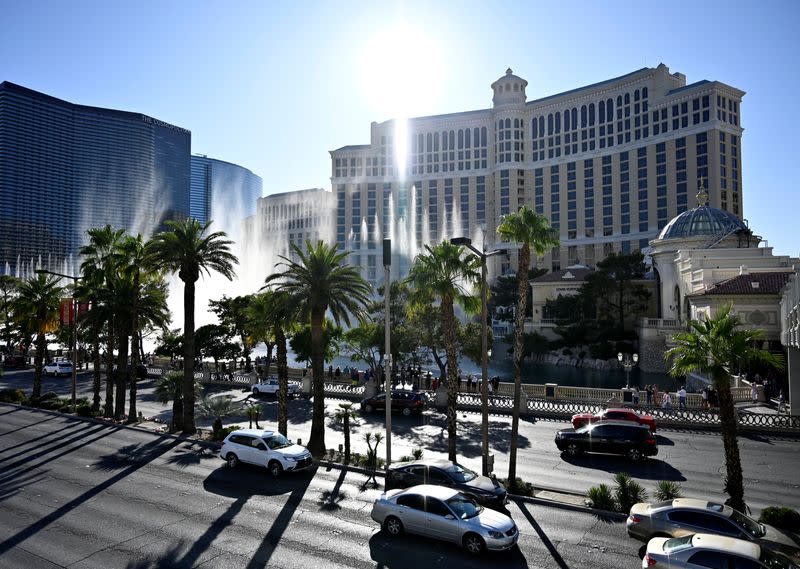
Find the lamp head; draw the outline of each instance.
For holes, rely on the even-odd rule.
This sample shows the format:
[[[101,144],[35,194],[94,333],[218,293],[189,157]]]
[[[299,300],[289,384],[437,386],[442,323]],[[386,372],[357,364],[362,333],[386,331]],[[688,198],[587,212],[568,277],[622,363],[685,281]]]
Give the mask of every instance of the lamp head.
[[[617,358],[619,362],[622,362],[623,360],[623,356],[622,352],[620,352],[617,354]]]
[[[636,363],[638,362],[639,357],[638,353],[634,353],[633,356],[633,362]]]

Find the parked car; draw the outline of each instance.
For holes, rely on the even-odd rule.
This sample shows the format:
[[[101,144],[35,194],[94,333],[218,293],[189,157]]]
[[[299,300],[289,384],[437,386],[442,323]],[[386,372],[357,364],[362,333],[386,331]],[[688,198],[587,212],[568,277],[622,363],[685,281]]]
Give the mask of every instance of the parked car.
[[[691,569],[709,568],[732,569],[799,569],[798,565],[783,555],[749,541],[711,534],[690,534],[684,537],[672,538],[655,537],[648,542],[645,555],[642,561],[642,569],[656,569],[661,568],[678,569],[682,568]]]
[[[582,413],[573,415],[571,421],[574,428],[577,429],[589,424],[611,420],[620,421],[630,421],[646,425],[650,428],[651,432],[656,433],[656,422],[654,416],[638,414],[634,410],[618,408],[607,409],[597,413]]]
[[[638,503],[632,506],[626,523],[628,534],[632,537],[645,541],[655,537],[681,537],[696,533],[711,533],[751,541],[782,553],[800,563],[800,544],[790,536],[771,526],[760,523],[746,515],[726,505],[699,499],[679,498],[656,503]]]
[[[385,489],[406,488],[422,484],[428,484],[444,486],[455,489],[482,505],[493,508],[502,508],[507,502],[507,489],[495,479],[480,475],[457,463],[442,459],[425,459],[414,461],[392,464],[386,473],[385,484]]]
[[[284,472],[297,471],[310,467],[313,463],[310,452],[303,446],[292,443],[277,431],[257,429],[242,429],[231,432],[224,440],[220,452],[220,458],[226,461],[229,467],[236,468],[241,462],[265,467],[274,478]]]
[[[276,395],[279,390],[279,384],[277,379],[273,378],[269,378],[252,386],[252,391],[253,395],[257,396],[261,394],[267,394]],[[289,383],[287,392],[289,396],[296,395],[298,394],[300,389],[298,385],[294,383]]]
[[[458,544],[473,554],[478,554],[486,550],[508,550],[517,543],[519,536],[518,528],[509,516],[493,510],[484,508],[468,497],[454,489],[436,485],[420,485],[405,489],[390,490],[380,495],[373,505],[371,516],[389,535],[396,536],[408,532]]]
[[[392,398],[391,405],[393,411],[400,411],[403,415],[408,416],[414,413],[421,413],[426,406],[427,400],[421,393],[404,390],[394,390],[390,393]],[[380,393],[371,397],[363,399],[360,404],[361,410],[367,413],[384,410],[386,409],[385,393]]]
[[[56,377],[63,375],[68,376],[72,374],[73,368],[72,363],[67,361],[56,361],[46,364],[44,367],[44,375],[50,375]]]
[[[632,460],[636,461],[648,456],[655,456],[658,452],[658,447],[656,439],[647,426],[624,421],[608,421],[587,425],[579,429],[566,429],[556,432],[555,442],[558,449],[572,456],[577,456],[585,452],[594,452],[626,455]]]

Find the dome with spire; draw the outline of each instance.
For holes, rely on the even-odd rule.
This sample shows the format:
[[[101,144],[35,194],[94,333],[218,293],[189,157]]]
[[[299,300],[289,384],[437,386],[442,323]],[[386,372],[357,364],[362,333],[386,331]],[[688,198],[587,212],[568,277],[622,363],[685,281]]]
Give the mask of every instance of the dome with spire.
[[[705,205],[702,205],[682,213],[674,218],[664,227],[659,235],[658,240],[671,239],[684,239],[696,237],[721,238],[731,234],[740,233],[751,234],[750,230],[744,222],[730,212]]]
[[[520,77],[514,75],[512,69],[508,68],[503,76],[490,85],[494,93],[493,100],[494,106],[519,105],[524,105],[527,97],[525,92],[528,82]]]

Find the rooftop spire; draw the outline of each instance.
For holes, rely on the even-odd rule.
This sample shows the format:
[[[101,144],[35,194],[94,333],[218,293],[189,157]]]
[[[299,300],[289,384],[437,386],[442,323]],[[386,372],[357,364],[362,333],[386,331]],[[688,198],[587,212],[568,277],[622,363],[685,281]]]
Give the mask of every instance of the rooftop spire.
[[[704,179],[705,178],[701,177],[699,182],[698,193],[696,194],[696,198],[699,206],[707,206],[708,204],[709,195],[704,186]]]

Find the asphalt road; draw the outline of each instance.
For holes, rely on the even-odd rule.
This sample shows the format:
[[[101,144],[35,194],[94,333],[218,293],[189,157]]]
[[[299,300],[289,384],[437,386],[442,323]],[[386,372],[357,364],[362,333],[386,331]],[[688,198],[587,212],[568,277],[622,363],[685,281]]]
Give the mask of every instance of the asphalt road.
[[[381,490],[370,488],[364,475],[319,469],[273,480],[261,469],[247,467],[231,470],[212,452],[193,442],[185,442],[148,432],[95,423],[71,417],[0,404],[0,568],[48,569],[52,567],[126,569],[201,567],[354,568],[504,567],[509,568],[639,568],[639,543],[627,537],[622,523],[603,520],[593,515],[531,504],[510,504],[509,511],[522,532],[518,549],[473,559],[458,547],[412,536],[389,539],[369,517],[372,502]]]
[[[584,493],[590,486],[602,483],[613,484],[613,475],[619,471],[627,472],[651,493],[659,480],[672,480],[680,483],[686,496],[723,500],[724,457],[722,439],[716,431],[664,430],[658,433],[659,455],[640,463],[632,463],[625,458],[608,455],[586,455],[576,458],[563,457],[554,444],[554,431],[571,426],[565,421],[522,419],[520,429],[517,474],[526,481],[542,486]],[[769,505],[784,505],[800,509],[800,440],[781,436],[742,435],[739,440],[745,478],[745,498],[754,513]],[[447,456],[447,441],[445,416],[435,411],[427,411],[421,416],[404,417],[394,414],[392,426],[393,439],[392,452],[393,460],[410,454],[413,448],[423,448],[426,457]],[[458,450],[461,462],[476,470],[481,468],[480,413],[462,411],[459,415],[459,433]],[[490,415],[490,447],[495,456],[495,471],[501,478],[507,475],[511,416]],[[299,399],[290,401],[289,437],[306,441],[310,430],[311,403],[307,400]],[[152,380],[140,385],[138,407],[145,415],[169,422],[171,408],[156,402],[152,395]],[[380,414],[359,417],[359,424],[352,428],[353,451],[366,451],[363,433],[385,432],[384,416]],[[342,428],[331,418],[340,401],[328,397],[326,404],[329,419],[325,445],[333,449],[343,442]],[[32,372],[8,372],[0,381],[0,387],[17,386],[30,390]],[[265,410],[262,425],[275,426],[277,419],[277,405],[273,397],[262,397],[257,400]],[[66,396],[70,388],[69,378],[44,378],[44,390],[53,390]],[[90,373],[79,376],[79,394],[89,395],[91,390]],[[253,401],[252,395],[238,390],[224,392],[240,400]],[[234,417],[225,423],[238,422],[246,427],[247,419]],[[198,425],[210,426],[211,419],[199,420]]]

